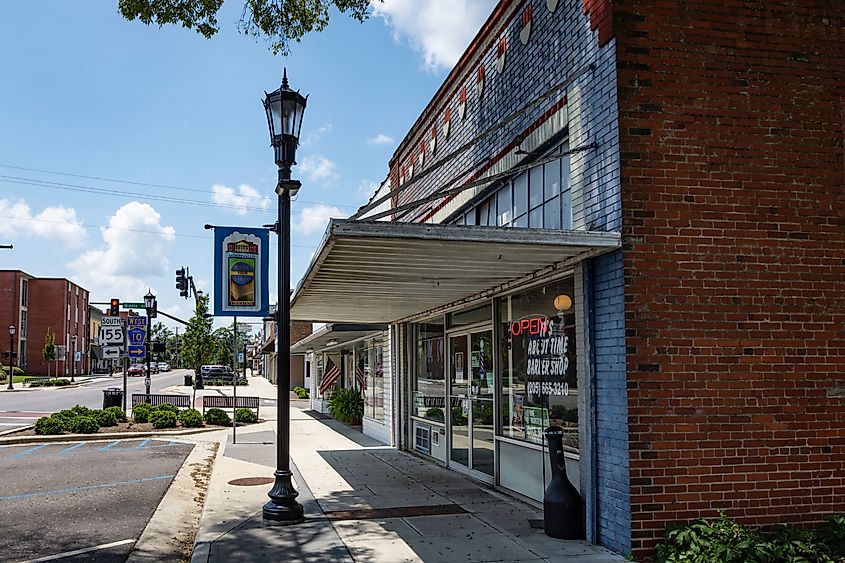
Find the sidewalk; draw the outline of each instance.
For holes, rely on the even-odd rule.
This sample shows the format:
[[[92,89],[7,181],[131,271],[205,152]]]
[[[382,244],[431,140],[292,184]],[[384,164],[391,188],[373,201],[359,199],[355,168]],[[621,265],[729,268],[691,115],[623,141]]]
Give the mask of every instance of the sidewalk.
[[[625,561],[621,556],[583,542],[554,540],[530,524],[543,520],[541,510],[484,486],[457,473],[383,445],[342,424],[305,411],[306,406],[290,408],[292,468],[307,522],[289,527],[263,527],[260,507],[267,501],[275,464],[275,421],[268,421],[238,432],[236,445],[230,435],[215,434],[222,442],[213,471],[192,557],[192,563],[255,561],[499,561],[571,561],[605,563]],[[249,394],[262,396],[274,386],[252,379]],[[264,484],[238,485],[231,480],[264,477]],[[267,408],[262,417],[275,417],[275,409]]]

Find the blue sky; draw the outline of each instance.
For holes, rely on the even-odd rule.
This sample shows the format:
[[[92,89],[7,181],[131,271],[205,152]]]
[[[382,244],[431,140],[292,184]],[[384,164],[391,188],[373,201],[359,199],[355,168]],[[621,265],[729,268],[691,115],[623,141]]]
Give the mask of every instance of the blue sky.
[[[367,199],[373,187],[387,175],[389,157],[494,6],[491,0],[389,0],[374,7],[374,16],[363,25],[336,13],[326,31],[308,36],[287,57],[273,56],[264,43],[235,32],[242,0],[226,0],[219,16],[220,33],[210,40],[182,27],[149,27],[119,17],[115,0],[94,2],[33,0],[0,4],[0,243],[14,243],[14,250],[0,250],[0,268],[21,269],[35,276],[68,277],[92,291],[92,301],[139,300],[149,287],[157,294],[161,309],[187,319],[192,303],[179,298],[174,285],[174,269],[187,265],[201,289],[211,293],[212,242],[204,223],[250,226],[273,222],[277,208],[273,188],[276,175],[262,103],[263,93],[279,86],[283,66],[287,67],[291,85],[310,95],[294,177],[304,182],[293,208],[292,283],[300,278],[322,236],[328,216],[348,216]]]

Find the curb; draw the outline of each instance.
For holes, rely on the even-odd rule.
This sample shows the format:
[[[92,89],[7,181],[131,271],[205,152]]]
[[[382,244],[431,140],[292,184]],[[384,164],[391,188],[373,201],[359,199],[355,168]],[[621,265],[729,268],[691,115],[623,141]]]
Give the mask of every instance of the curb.
[[[0,437],[4,436],[5,435],[17,433],[21,431],[28,430],[34,428],[34,424],[16,428],[0,432]],[[2,443],[2,440],[0,440],[0,443]]]
[[[224,430],[228,427],[205,427],[178,431],[162,432],[130,432],[108,433],[84,434],[38,435],[19,436],[0,438],[0,445],[10,445],[34,443],[75,441],[80,439],[95,440],[147,438],[148,437],[175,437]],[[15,433],[22,429],[15,429]]]

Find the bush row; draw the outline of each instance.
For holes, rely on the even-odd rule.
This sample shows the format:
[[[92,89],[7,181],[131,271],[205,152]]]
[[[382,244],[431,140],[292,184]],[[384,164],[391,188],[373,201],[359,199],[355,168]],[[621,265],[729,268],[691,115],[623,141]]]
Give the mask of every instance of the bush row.
[[[41,380],[31,381],[29,384],[30,387],[42,387],[65,386],[70,385],[70,380],[63,378],[58,379]]]
[[[294,387],[293,391],[297,396],[297,397],[301,399],[305,399],[309,398],[309,391],[304,388],[299,386],[295,386],[297,387]]]
[[[104,410],[93,410],[83,406],[77,405],[69,409],[57,412],[48,417],[42,417],[37,420],[34,429],[36,434],[42,435],[55,434],[61,434],[66,431],[79,434],[88,434],[95,433],[102,427],[111,427],[116,426],[118,422],[126,422],[126,413],[118,407],[110,407]]]
[[[232,379],[221,379],[203,379],[203,384],[209,386],[232,386],[233,384]],[[237,381],[237,386],[248,386],[248,381],[245,377],[240,377]]]
[[[669,542],[657,546],[657,559],[659,563],[709,563],[713,562],[736,563],[845,563],[845,515],[829,515],[823,524],[815,530],[806,530],[784,525],[778,525],[766,530],[756,530],[742,525],[721,514],[719,518],[710,521],[700,520],[669,530],[666,535]]]

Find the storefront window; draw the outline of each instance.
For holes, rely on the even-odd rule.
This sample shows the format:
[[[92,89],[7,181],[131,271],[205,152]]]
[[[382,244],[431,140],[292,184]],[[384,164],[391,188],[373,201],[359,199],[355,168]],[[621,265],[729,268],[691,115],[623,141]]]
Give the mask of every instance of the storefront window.
[[[575,341],[574,278],[567,278],[520,293],[501,298],[499,302],[499,319],[501,339],[502,385],[502,434],[507,437],[543,444],[543,429],[550,425],[561,426],[566,431],[564,445],[573,450],[578,450],[577,367]]]
[[[412,414],[436,422],[445,423],[444,415],[446,387],[444,363],[445,348],[444,341],[444,327],[442,322],[430,322],[415,325],[415,343],[416,353],[413,382],[413,401]]]
[[[384,388],[383,365],[383,348],[380,338],[362,342],[357,345],[355,350],[356,358],[356,370],[355,377],[364,399],[364,415],[375,420],[384,420]]]
[[[483,322],[489,323],[492,317],[492,305],[488,302],[480,306],[472,309],[447,314],[447,324],[450,329],[453,329]]]

